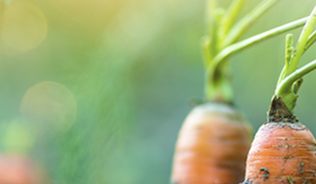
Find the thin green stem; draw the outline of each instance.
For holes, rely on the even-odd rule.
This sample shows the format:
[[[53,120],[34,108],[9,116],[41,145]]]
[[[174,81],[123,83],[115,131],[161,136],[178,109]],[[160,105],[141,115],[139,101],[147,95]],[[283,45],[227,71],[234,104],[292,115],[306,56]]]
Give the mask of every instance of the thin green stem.
[[[291,56],[293,53],[294,48],[293,45],[293,36],[292,34],[288,34],[286,37],[286,45],[285,60],[285,65],[288,66],[289,66],[291,58]]]
[[[303,79],[301,78],[299,79],[293,83],[292,88],[293,89],[291,89],[294,94],[297,94],[300,87],[303,81]]]
[[[218,8],[212,11],[209,16],[211,16],[208,21],[208,28],[209,42],[209,46],[210,44],[209,50],[211,58],[213,58],[216,54],[218,51],[218,44],[221,40],[221,38],[219,34],[219,31],[221,24],[222,17],[224,13],[222,9]],[[210,1],[214,3],[216,1]],[[213,6],[215,6],[214,4]]]
[[[254,44],[269,38],[279,35],[283,33],[294,29],[300,27],[304,25],[308,19],[308,17],[306,17],[278,27],[262,33],[249,38],[240,42],[234,44],[226,48],[219,53],[214,59],[212,63],[213,63],[211,67],[215,67],[221,63],[221,62],[226,60],[224,59],[236,52],[246,48]]]
[[[311,34],[312,31],[316,23],[316,5],[310,15],[301,33],[296,46],[291,57],[289,61],[286,55],[286,62],[284,67],[280,75],[276,91],[276,96],[281,98],[287,107],[292,113],[296,103],[298,97],[297,92],[300,86],[302,81],[302,77],[311,71],[315,69],[316,65],[316,60],[312,62],[297,70],[297,67],[302,55],[303,55],[307,48],[308,48],[314,43],[314,39],[316,33]],[[287,40],[287,44],[291,44],[292,40],[290,41]],[[293,51],[289,51],[290,53]]]
[[[211,36],[215,31],[216,30],[214,15],[214,13],[217,8],[217,0],[207,0],[206,13],[206,20],[205,18],[206,22],[206,30],[207,34]]]
[[[206,99],[210,101],[215,101],[225,103],[231,103],[233,100],[233,87],[231,78],[231,74],[230,70],[228,66],[229,62],[227,60],[226,65],[222,65],[222,67],[217,69],[216,71],[211,70],[207,70],[206,73],[206,78],[205,91]],[[210,78],[210,76],[212,77],[214,78]]]
[[[309,17],[309,18],[304,27],[302,31],[298,41],[291,60],[291,64],[288,69],[286,74],[285,77],[289,75],[296,70],[301,57],[303,54],[304,53],[306,44],[316,22],[316,6],[315,6]]]
[[[211,56],[214,55],[216,50],[215,50],[217,42],[217,37],[216,33],[217,27],[214,17],[214,11],[216,10],[217,6],[217,0],[207,0],[206,15],[206,21],[207,35],[209,35],[209,44],[210,46],[209,51]],[[214,46],[215,44],[215,48]]]
[[[206,22],[208,33],[214,32],[213,31],[213,26],[211,25],[213,25],[212,21],[213,23],[213,13],[217,6],[217,0],[207,0],[206,15]]]
[[[313,61],[298,69],[292,73],[284,79],[283,79],[281,83],[278,87],[276,91],[276,94],[278,97],[281,96],[286,93],[291,92],[292,84],[296,81],[303,77],[303,76],[307,74],[315,69],[316,69],[316,60]]]
[[[304,48],[304,54],[316,40],[316,31],[314,31],[309,37]]]
[[[280,84],[285,77],[287,72],[290,65],[292,55],[294,51],[293,42],[293,36],[292,34],[288,34],[287,36],[286,34],[286,41],[285,62],[285,66],[283,68],[278,80],[277,87]]]
[[[255,8],[247,15],[236,24],[230,31],[221,45],[221,48],[224,48],[230,45],[236,41],[250,26],[254,21],[255,21],[276,2],[279,0],[266,0],[261,3]]]
[[[246,0],[234,0],[233,2],[228,9],[225,14],[224,17],[223,22],[224,20],[224,26],[223,31],[225,35],[228,33],[228,32],[232,27],[235,22],[235,21],[243,6]]]
[[[210,33],[211,37],[211,50],[212,48],[215,52],[214,51],[214,56],[216,52],[217,54],[220,49],[220,47],[219,47],[223,40],[225,36],[223,32],[222,33],[223,23],[223,17],[225,12],[224,9],[220,8],[217,8],[214,12],[214,16],[213,14],[214,20],[214,32]],[[217,41],[213,42],[212,42],[212,39]]]
[[[212,61],[212,57],[210,51],[210,43],[209,39],[210,40],[208,36],[204,36],[201,40],[202,51],[204,58],[204,63],[205,67],[209,66],[210,65]]]

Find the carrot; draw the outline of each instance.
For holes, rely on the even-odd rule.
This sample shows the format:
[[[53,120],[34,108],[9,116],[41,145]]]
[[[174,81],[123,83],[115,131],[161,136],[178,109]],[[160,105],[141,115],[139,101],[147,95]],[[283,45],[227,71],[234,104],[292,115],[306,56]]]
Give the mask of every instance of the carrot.
[[[298,119],[292,114],[296,103],[298,90],[301,85],[303,76],[316,68],[316,60],[311,62],[299,69],[297,69],[298,62],[304,53],[316,40],[316,32],[311,34],[313,28],[316,22],[316,6],[315,6],[300,36],[295,49],[293,46],[292,35],[287,35],[286,40],[286,63],[280,76],[276,91],[271,104],[268,115],[268,122],[261,126],[256,135],[248,155],[246,166],[246,174],[244,184],[261,184],[265,183],[274,184],[301,184],[316,183],[316,142],[314,137],[307,127],[300,123]]]
[[[189,184],[228,183],[235,183],[243,180],[245,168],[244,164],[248,151],[250,147],[252,131],[250,126],[245,119],[236,109],[229,105],[218,103],[208,103],[197,107],[188,116],[179,134],[179,138],[177,144],[174,159],[174,163],[172,181],[177,184]]]
[[[45,175],[33,162],[28,159],[24,157],[13,155],[0,155],[0,183],[3,184],[48,184],[48,181]]]
[[[225,13],[222,9],[215,8],[216,4],[211,0],[209,4],[208,17],[208,34],[203,38],[202,46],[204,55],[206,71],[206,102],[193,109],[186,119],[180,131],[176,145],[173,164],[171,180],[173,184],[235,184],[243,181],[245,170],[245,164],[247,155],[252,139],[252,132],[251,127],[244,116],[239,112],[233,104],[233,93],[232,84],[229,67],[229,56],[234,53],[261,41],[305,24],[307,18],[302,19],[276,28],[262,33],[239,42],[235,42],[257,18],[266,10],[273,5],[276,0],[265,0],[260,4],[251,12],[238,22],[233,24],[245,0],[235,0]]]
[[[282,184],[287,183],[291,184],[293,183],[298,184],[303,183],[307,184],[309,182],[316,183],[316,142],[311,132],[302,124],[297,122],[297,120],[288,113],[288,118],[274,116],[274,119],[262,126],[261,126],[256,135],[247,159],[246,183],[269,183]],[[281,98],[277,98],[273,100],[276,103],[284,104]],[[284,110],[289,110],[283,106]]]

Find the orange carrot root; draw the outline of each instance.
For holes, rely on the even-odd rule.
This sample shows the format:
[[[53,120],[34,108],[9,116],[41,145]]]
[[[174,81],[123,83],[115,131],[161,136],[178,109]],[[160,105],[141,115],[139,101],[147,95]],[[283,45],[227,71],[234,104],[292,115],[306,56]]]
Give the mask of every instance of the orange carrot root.
[[[245,163],[247,155],[251,142],[251,129],[244,118],[232,107],[228,105],[222,104],[209,103],[196,107],[189,115],[185,121],[179,135],[176,147],[173,166],[172,177],[172,183],[177,184],[235,184],[243,181],[245,168]]]
[[[293,123],[271,122],[266,124],[265,124],[258,130],[248,155],[247,163],[246,180],[243,184],[301,184],[316,183],[316,143],[315,139],[309,130],[303,125],[299,123]]]
[[[46,174],[35,165],[32,161],[25,157],[13,155],[0,155],[0,184],[47,184],[49,183]]]

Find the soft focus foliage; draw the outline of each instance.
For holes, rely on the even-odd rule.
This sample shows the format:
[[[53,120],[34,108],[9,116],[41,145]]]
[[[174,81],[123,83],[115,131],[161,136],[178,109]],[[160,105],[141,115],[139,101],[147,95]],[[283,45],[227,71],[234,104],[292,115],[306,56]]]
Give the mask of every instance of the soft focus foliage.
[[[163,184],[169,181],[174,145],[183,120],[192,107],[189,103],[191,98],[203,98],[204,72],[199,42],[204,33],[204,19],[205,1],[155,0],[22,0],[0,0],[0,102],[0,130],[1,134],[0,147],[2,152],[25,154],[42,164],[48,172],[53,184],[79,184],[94,183],[117,184]],[[234,75],[236,104],[247,116],[256,130],[265,120],[267,111],[284,59],[284,35],[249,48],[232,57],[232,67]],[[316,1],[312,0],[297,1],[293,0],[281,0],[252,26],[244,38],[308,15]],[[316,102],[314,78],[316,74],[312,73],[305,78],[296,110],[297,116],[316,134],[316,125],[315,106]],[[316,47],[312,47],[301,60],[306,62],[316,58]],[[260,0],[247,0],[243,15],[256,5]],[[225,9],[230,1],[223,0],[221,4]],[[300,30],[293,31],[295,41]]]

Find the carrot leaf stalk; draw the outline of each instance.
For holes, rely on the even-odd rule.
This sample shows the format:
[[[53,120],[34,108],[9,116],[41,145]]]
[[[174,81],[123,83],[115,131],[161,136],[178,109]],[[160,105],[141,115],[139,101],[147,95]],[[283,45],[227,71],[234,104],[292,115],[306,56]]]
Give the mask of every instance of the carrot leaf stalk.
[[[293,36],[290,34],[286,36],[286,46],[285,61],[285,65],[280,75],[277,86],[276,91],[276,97],[281,97],[287,108],[293,113],[294,108],[298,97],[297,92],[302,82],[302,77],[308,73],[316,68],[316,60],[309,63],[297,70],[297,67],[301,57],[304,53],[316,40],[316,33],[312,31],[316,23],[316,6],[315,6],[306,23],[298,40],[297,44],[295,48],[293,46]]]
[[[214,32],[213,23],[212,23],[214,19],[213,18],[213,13],[214,11],[217,7],[217,0],[207,0],[206,13],[206,23],[208,32],[210,33]]]
[[[276,90],[277,97],[282,97],[283,100],[289,110],[293,111],[298,95],[297,94],[299,88],[302,82],[302,77],[308,73],[316,69],[316,60],[315,60],[311,62],[298,69],[292,73],[284,79],[282,81],[278,86]]]
[[[257,20],[260,16],[277,2],[277,0],[265,0],[261,3],[255,8],[247,15],[236,24],[229,32],[225,40],[222,44],[222,48],[223,47],[227,46],[234,42],[249,28],[251,24]]]
[[[203,37],[201,42],[206,72],[206,80],[205,89],[206,99],[209,101],[215,101],[227,103],[231,103],[233,100],[233,95],[232,84],[229,66],[229,56],[232,54],[242,50],[254,44],[296,28],[304,26],[309,17],[306,17],[289,23],[256,35],[242,41],[236,42],[239,36],[247,30],[245,29],[260,16],[266,10],[274,4],[277,0],[266,0],[256,8],[259,12],[254,11],[245,16],[245,17],[234,25],[235,19],[239,13],[244,2],[244,0],[235,0],[226,12],[221,8],[216,8],[216,0],[209,0],[208,11],[207,16],[208,34]],[[229,41],[229,44],[225,44],[233,32],[238,32],[238,35],[234,36],[236,39]],[[311,37],[309,43],[313,42],[314,37]]]
[[[308,19],[308,16],[304,18],[300,19],[284,25],[275,28],[259,34],[246,39],[242,41],[236,43],[229,46],[224,49],[219,53],[217,55],[214,59],[214,65],[218,65],[222,63],[224,59],[234,53],[242,50],[246,48],[262,41],[266,39],[271,38],[278,35],[283,33],[305,25],[305,24]]]
[[[316,41],[316,31],[314,31],[309,37],[307,42],[304,48],[304,52],[308,50],[311,45]]]
[[[231,4],[230,6],[226,12],[223,18],[223,32],[224,32],[226,36],[227,34],[234,24],[235,22],[235,20],[240,12],[246,0],[234,0]]]

